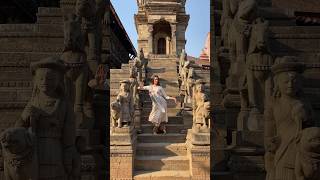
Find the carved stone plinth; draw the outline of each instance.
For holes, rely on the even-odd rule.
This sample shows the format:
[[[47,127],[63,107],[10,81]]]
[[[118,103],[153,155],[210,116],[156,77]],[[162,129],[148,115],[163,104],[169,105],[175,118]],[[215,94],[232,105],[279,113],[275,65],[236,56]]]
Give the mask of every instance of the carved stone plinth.
[[[212,125],[210,134],[211,138],[211,162],[210,167],[211,165],[211,170],[213,173],[214,174],[217,172],[226,172],[227,170],[227,161],[228,145],[227,147],[225,136],[226,136],[226,132],[224,132],[222,128],[216,127],[212,127],[217,125],[215,124],[213,125]]]
[[[99,130],[85,129],[77,129],[77,136],[79,136],[84,137],[88,146],[97,145],[101,144],[100,143],[100,132]]]
[[[199,145],[201,146],[210,145],[210,133],[206,132],[207,133],[200,132],[196,132],[193,130],[188,130],[188,135],[191,139],[191,143],[194,145]]]
[[[101,162],[102,158],[97,154],[93,154],[95,155],[89,154],[91,155],[81,155],[81,179],[85,180],[98,179],[103,177],[104,175],[100,173],[105,171],[102,170],[101,172],[101,164],[97,163],[98,158]]]
[[[77,136],[83,137],[85,139],[86,145],[86,149],[85,151],[81,153],[81,178],[85,180],[94,179],[105,178],[104,170],[106,167],[105,161],[103,161],[103,157],[101,157],[102,150],[101,141],[100,131],[99,130],[85,129],[77,129],[76,134],[77,132]]]
[[[265,178],[264,158],[263,153],[264,153],[262,149],[254,148],[240,147],[232,150],[232,154],[228,163],[229,165],[230,170],[231,170],[235,180],[245,179],[254,180],[264,180]]]
[[[233,137],[234,144],[237,146],[241,146],[256,147],[262,147],[264,146],[263,135],[263,131],[253,131],[243,130],[245,131],[240,131],[234,132]]]
[[[133,179],[134,165],[135,144],[136,142],[136,133],[134,128],[130,126],[130,127],[117,128],[117,127],[111,129],[110,138],[110,179]]]
[[[134,146],[126,145],[128,146],[121,146],[113,145],[111,146],[110,147],[110,179],[117,180],[126,180],[133,179],[134,169],[134,150],[135,152]]]
[[[199,145],[195,145],[192,141],[191,136],[188,136],[192,134],[193,133],[189,130],[187,138],[187,150],[190,161],[190,167],[191,171],[192,179],[196,179],[209,180],[210,178],[210,144],[209,145],[204,145],[208,143],[204,143],[202,146],[198,140]],[[210,143],[210,139],[209,139],[209,143]],[[210,134],[209,137],[210,138]]]
[[[111,147],[113,145],[117,146],[121,145],[126,146],[130,146],[135,143],[136,139],[136,134],[135,129],[131,126],[127,127],[121,127],[123,128],[113,127],[111,129],[110,139],[110,143]]]

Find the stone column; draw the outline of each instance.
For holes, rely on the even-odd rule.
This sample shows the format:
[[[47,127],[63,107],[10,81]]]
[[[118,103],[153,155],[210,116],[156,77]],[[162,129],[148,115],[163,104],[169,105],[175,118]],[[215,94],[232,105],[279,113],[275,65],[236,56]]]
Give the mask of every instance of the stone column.
[[[171,54],[172,51],[171,50],[170,43],[171,45],[171,37],[167,36],[166,39],[166,54]]]
[[[171,40],[172,48],[171,53],[172,55],[176,55],[177,45],[176,40],[177,42],[176,31],[176,24],[171,24],[171,33],[172,35]]]
[[[149,50],[148,54],[153,54],[153,24],[148,24],[148,33],[149,31],[148,40],[148,46]]]

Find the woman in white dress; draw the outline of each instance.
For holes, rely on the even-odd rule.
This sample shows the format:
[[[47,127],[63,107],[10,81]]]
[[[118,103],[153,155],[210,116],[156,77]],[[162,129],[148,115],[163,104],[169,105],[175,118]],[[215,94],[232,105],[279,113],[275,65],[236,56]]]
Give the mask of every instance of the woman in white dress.
[[[149,92],[150,97],[152,101],[152,110],[149,116],[149,120],[148,121],[152,122],[154,124],[153,133],[156,135],[161,125],[162,128],[161,128],[164,134],[166,134],[166,129],[165,125],[168,121],[167,108],[167,104],[166,100],[172,99],[176,102],[176,98],[168,96],[166,94],[164,90],[160,85],[159,78],[156,74],[152,79],[152,84],[148,86],[140,86],[139,89],[142,90],[148,90]]]

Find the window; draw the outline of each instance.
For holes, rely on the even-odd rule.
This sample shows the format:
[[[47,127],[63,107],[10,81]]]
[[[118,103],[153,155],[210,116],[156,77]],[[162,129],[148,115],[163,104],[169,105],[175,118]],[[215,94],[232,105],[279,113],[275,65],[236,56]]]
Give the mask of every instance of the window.
[[[158,54],[166,54],[166,43],[165,38],[159,38],[158,43]]]

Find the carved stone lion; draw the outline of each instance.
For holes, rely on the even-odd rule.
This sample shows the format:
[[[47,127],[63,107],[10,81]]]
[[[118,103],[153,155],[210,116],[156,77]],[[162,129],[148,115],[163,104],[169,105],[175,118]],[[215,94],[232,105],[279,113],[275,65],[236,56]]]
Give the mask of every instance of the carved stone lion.
[[[121,111],[120,103],[116,101],[114,102],[112,102],[111,105],[111,117],[112,127],[117,127],[115,126],[121,127],[120,118],[120,109]]]
[[[295,171],[297,180],[318,180],[320,177],[320,128],[318,127],[310,127],[312,128],[307,128],[302,131],[302,133],[298,152],[297,154]]]
[[[35,158],[34,139],[31,133],[27,131],[27,129],[20,127],[16,128],[10,128],[5,131],[1,134],[1,141],[2,153],[4,160],[4,172],[6,180],[21,180],[38,179],[37,167],[37,163]]]

